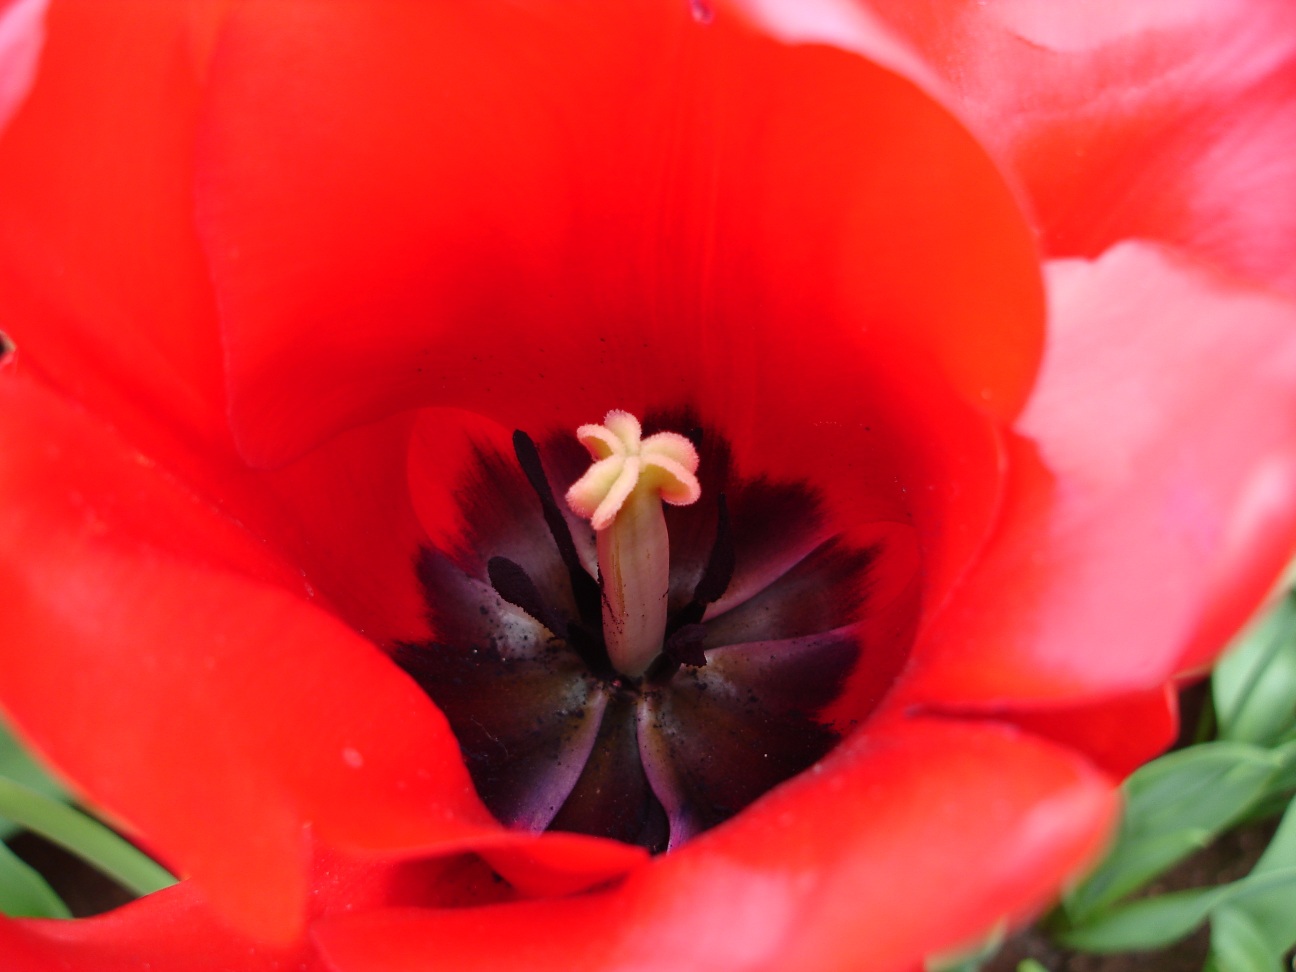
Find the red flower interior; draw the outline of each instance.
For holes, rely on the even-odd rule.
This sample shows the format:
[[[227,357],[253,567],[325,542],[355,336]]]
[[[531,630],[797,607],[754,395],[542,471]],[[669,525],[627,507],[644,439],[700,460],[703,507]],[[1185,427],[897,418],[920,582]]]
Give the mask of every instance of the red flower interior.
[[[1164,746],[1174,725],[1165,682],[1186,664],[1203,661],[1259,598],[1296,536],[1296,342],[1291,305],[1150,246],[1130,245],[1040,274],[1032,233],[1000,171],[957,121],[906,79],[834,46],[777,44],[724,5],[704,24],[684,4],[150,3],[54,3],[37,83],[0,141],[0,292],[16,347],[0,380],[0,577],[14,604],[0,618],[4,708],[44,756],[189,882],[106,917],[74,925],[0,924],[15,953],[109,970],[145,956],[173,963],[199,940],[212,968],[291,961],[348,972],[441,962],[448,969],[559,960],[564,967],[899,968],[1039,906],[1100,845],[1115,811],[1111,777]],[[431,575],[437,551],[488,591],[492,555],[526,566],[535,511],[514,520],[515,494],[481,488],[481,450],[507,463],[513,430],[530,431],[562,492],[558,440],[611,408],[694,418],[732,505],[738,593],[766,549],[798,552],[832,538],[868,563],[842,583],[857,660],[797,701],[841,745],[732,815],[689,812],[686,785],[662,811],[691,841],[656,859],[620,840],[503,827],[462,758],[473,746],[392,657],[439,644],[460,619]],[[750,502],[757,483],[813,499],[813,529]],[[693,682],[725,672],[725,645],[711,650]],[[693,516],[705,541],[720,515],[709,499]],[[1037,382],[1048,282],[1050,343]]]

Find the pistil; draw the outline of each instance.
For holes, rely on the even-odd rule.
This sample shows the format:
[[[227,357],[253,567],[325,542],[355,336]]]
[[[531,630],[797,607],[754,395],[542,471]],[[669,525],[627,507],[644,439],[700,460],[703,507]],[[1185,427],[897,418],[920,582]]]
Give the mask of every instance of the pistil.
[[[682,435],[662,431],[644,439],[639,421],[626,411],[609,411],[601,425],[581,425],[576,436],[596,461],[565,495],[569,506],[580,516],[589,518],[596,533],[602,603],[604,638],[612,665],[622,674],[634,678],[641,676],[662,650],[666,632],[669,577],[669,541],[662,502],[685,506],[698,500],[701,490],[695,474],[699,459],[693,444]]]

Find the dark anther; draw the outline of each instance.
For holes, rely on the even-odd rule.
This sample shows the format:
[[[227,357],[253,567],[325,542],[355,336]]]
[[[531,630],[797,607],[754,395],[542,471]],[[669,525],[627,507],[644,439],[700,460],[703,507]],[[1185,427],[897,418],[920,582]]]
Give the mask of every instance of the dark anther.
[[[597,583],[585,569],[579,557],[567,523],[554,497],[534,441],[524,431],[516,430],[513,434],[513,444],[516,457],[527,479],[540,501],[545,522],[558,548],[560,556],[569,574],[574,599],[583,624],[594,630],[600,630],[602,617],[601,594]]]
[[[12,341],[4,332],[0,332],[0,362],[9,356],[17,349]]]
[[[668,684],[682,666],[704,667],[707,663],[703,644],[707,630],[701,623],[687,622],[670,628],[663,645],[662,652],[653,662],[645,673],[644,680],[648,685],[663,686]],[[695,612],[700,617],[703,607],[698,605]],[[692,612],[695,606],[691,604],[683,610]]]
[[[723,492],[717,495],[717,524],[716,537],[706,565],[694,591],[692,599],[671,618],[668,624],[667,635],[668,640],[685,627],[701,624],[707,605],[720,599],[730,583],[735,567],[735,552],[726,497]]]
[[[701,648],[706,636],[706,628],[698,623],[690,621],[682,625],[678,625],[666,635],[666,642],[662,644],[661,651],[644,674],[644,681],[651,686],[666,686],[683,665],[699,668],[706,665],[706,652]],[[697,606],[697,613],[701,617],[702,608]],[[694,606],[689,604],[688,610]]]
[[[570,623],[551,610],[531,578],[519,564],[504,557],[496,556],[489,560],[487,566],[488,578],[496,593],[505,601],[519,608],[569,644],[591,671],[601,677],[610,677],[613,670],[601,637],[591,635],[580,623]]]
[[[716,538],[707,564],[694,592],[693,600],[702,604],[709,604],[721,599],[731,580],[735,569],[735,548],[731,529],[726,496],[720,492],[717,497],[718,516]]]
[[[487,567],[490,583],[502,599],[519,608],[559,637],[567,638],[567,625],[555,618],[548,608],[531,578],[521,566],[505,557],[496,556],[489,559]]]
[[[702,646],[706,633],[704,626],[696,623],[691,623],[680,628],[667,638],[663,647],[663,654],[678,664],[696,667],[706,666],[706,657]]]

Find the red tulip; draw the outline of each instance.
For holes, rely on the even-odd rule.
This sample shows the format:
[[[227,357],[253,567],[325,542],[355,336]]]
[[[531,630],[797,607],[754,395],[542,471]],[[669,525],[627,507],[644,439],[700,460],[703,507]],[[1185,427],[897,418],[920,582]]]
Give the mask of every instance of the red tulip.
[[[18,68],[0,71],[15,112],[0,142],[0,308],[14,346],[0,378],[0,633],[3,710],[55,768],[186,881],[98,919],[0,923],[7,968],[128,969],[840,969],[901,970],[1035,912],[1104,845],[1116,809],[1115,780],[1170,741],[1174,676],[1207,662],[1258,603],[1296,544],[1296,316],[1290,276],[1294,208],[1267,194],[1291,191],[1296,25],[1281,4],[1256,3],[1268,27],[1218,1],[1056,25],[1040,5],[902,4],[614,2],[53,2],[31,91]],[[490,592],[489,560],[544,527],[507,442],[515,428],[533,435],[554,480],[563,440],[615,408],[701,426],[701,498],[697,537],[719,537],[718,490],[732,499],[732,596],[826,541],[840,554],[766,614],[819,603],[851,648],[850,665],[810,691],[814,729],[841,739],[824,757],[701,834],[665,805],[678,846],[660,855],[598,835],[504,827],[491,813],[459,712],[491,693],[434,704],[410,655],[446,642],[466,603],[429,579],[443,561],[466,590]],[[736,656],[703,640],[674,662],[702,682]],[[485,719],[511,715],[486,697]]]

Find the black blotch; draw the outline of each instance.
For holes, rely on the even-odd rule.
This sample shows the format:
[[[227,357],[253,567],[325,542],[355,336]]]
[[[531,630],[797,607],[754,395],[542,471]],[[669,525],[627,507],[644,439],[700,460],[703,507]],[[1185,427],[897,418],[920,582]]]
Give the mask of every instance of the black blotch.
[[[636,697],[630,693],[618,693],[608,704],[590,760],[572,792],[552,823],[552,829],[590,834],[641,846],[655,853],[666,849],[669,837],[669,824],[664,810],[647,780],[639,753],[636,723]]]
[[[546,790],[554,766],[563,760],[581,725],[591,689],[580,660],[557,653],[546,659],[508,659],[486,646],[467,650],[444,644],[416,645],[400,644],[394,652],[395,661],[418,682],[450,721],[477,793],[493,814],[505,824],[514,824],[533,812],[538,795]]]
[[[799,562],[754,596],[707,622],[707,647],[763,641],[776,641],[811,635],[845,626],[859,617],[867,594],[869,570],[880,554],[880,548],[856,549],[835,537],[823,542]]]
[[[392,653],[395,660],[420,685],[450,721],[477,791],[492,813],[509,824],[534,813],[536,801],[550,789],[551,775],[579,733],[599,681],[590,676],[587,664],[565,641],[547,637],[539,625],[507,616],[496,590],[462,573],[447,557],[435,550],[424,550],[417,568],[434,612],[431,618],[438,640],[423,644],[397,643]]]
[[[651,730],[663,742],[671,764],[675,796],[690,831],[697,832],[721,823],[779,783],[808,769],[838,744],[838,734],[818,721],[815,714],[836,696],[859,658],[859,645],[849,633],[829,633],[802,644],[739,646],[711,653],[707,669],[683,669],[672,682],[670,692],[662,692]]]

